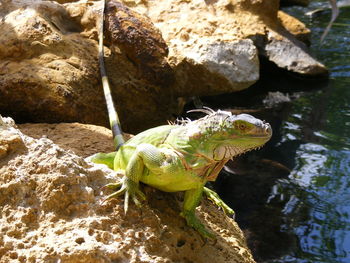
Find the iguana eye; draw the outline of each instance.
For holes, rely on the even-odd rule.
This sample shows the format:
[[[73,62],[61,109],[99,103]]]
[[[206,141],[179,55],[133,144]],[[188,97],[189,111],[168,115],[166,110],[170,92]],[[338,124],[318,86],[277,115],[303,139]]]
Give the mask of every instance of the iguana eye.
[[[236,130],[245,131],[247,128],[247,126],[244,122],[238,121],[234,124],[234,126]]]
[[[240,130],[245,130],[246,129],[246,125],[244,123],[240,123],[238,127]]]

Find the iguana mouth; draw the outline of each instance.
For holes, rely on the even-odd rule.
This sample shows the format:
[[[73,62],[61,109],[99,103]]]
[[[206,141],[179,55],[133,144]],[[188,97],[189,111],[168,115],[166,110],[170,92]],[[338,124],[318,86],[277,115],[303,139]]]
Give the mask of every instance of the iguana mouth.
[[[272,134],[272,129],[269,123],[265,123],[265,121],[262,125],[262,127],[256,127],[249,135],[250,138],[267,138],[267,139],[271,138]]]
[[[234,135],[233,138],[247,138],[247,139],[251,138],[255,138],[260,139],[258,138],[265,139],[270,139],[272,136],[272,130],[269,124],[268,127],[262,128],[259,129],[260,131],[254,133],[254,132],[248,134],[244,134],[240,136]]]

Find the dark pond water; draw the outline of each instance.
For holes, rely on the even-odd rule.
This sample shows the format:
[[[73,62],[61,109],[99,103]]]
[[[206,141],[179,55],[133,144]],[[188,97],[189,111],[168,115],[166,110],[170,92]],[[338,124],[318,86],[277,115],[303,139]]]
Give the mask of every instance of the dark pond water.
[[[228,170],[222,172],[213,186],[227,204],[236,211],[236,220],[244,232],[253,255],[258,263],[350,263],[350,8],[342,9],[339,17],[321,46],[319,40],[331,17],[331,10],[318,14],[311,19],[304,14],[327,3],[315,0],[309,7],[291,7],[283,10],[303,21],[312,31],[311,54],[330,69],[330,79],[317,81],[290,77],[262,60],[263,70],[260,81],[252,87],[242,92],[222,96],[201,98],[204,105],[214,108],[231,109],[235,112],[239,109],[270,122],[274,131],[272,139],[262,150],[249,153],[228,164]],[[286,102],[271,107],[265,102],[270,93]]]
[[[279,259],[267,261],[274,262],[350,263],[350,8],[341,9],[339,17],[322,45],[318,41],[330,18],[331,12],[327,11],[315,16],[311,19],[303,14],[308,11],[313,10],[324,3],[314,2],[307,8],[293,7],[284,10],[300,19],[313,31],[311,51],[315,57],[330,69],[330,80],[327,86],[323,89],[303,94],[297,99],[292,102],[288,117],[283,120],[281,127],[281,139],[277,146],[281,154],[279,162],[292,164],[289,179],[280,180],[273,186],[268,201],[272,203],[276,200],[284,200],[282,231],[290,232],[296,236],[295,247]],[[289,155],[282,153],[291,153],[291,148],[293,153]]]

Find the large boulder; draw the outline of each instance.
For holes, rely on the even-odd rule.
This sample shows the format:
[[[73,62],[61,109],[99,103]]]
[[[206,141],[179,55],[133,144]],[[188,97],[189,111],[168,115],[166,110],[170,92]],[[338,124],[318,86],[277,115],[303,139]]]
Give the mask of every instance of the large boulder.
[[[109,122],[102,90],[98,62],[98,51],[96,23],[101,11],[102,1],[90,2],[85,1],[70,3],[63,5],[55,2],[32,0],[24,1],[5,1],[1,3],[0,22],[0,97],[0,112],[10,114],[20,121],[51,122],[71,122],[75,121],[105,125]],[[110,49],[106,50],[106,62],[116,100],[116,104],[124,129],[135,132],[151,127],[172,118],[178,111],[178,104],[172,93],[171,85],[175,76],[165,60],[167,53],[167,47],[158,30],[150,22],[138,23],[147,19],[139,15],[130,12],[128,19],[135,22],[136,30],[147,32],[136,37],[136,43],[129,43],[139,50],[143,50],[143,55],[153,58],[152,63],[139,62],[132,59],[131,53],[124,50],[111,53]],[[158,42],[163,51],[153,53],[149,46],[149,41]],[[125,25],[124,35],[133,35],[135,31],[129,32]],[[159,65],[159,61],[163,61],[161,68]],[[118,17],[118,13],[113,16]]]
[[[206,262],[229,262],[254,263],[242,233],[237,224],[209,201],[204,200],[197,212],[203,223],[217,235],[217,242],[204,242],[198,233],[186,225],[185,220],[179,216],[181,204],[180,194],[164,193],[148,187],[142,188],[146,192],[147,200],[140,209],[130,203],[129,213],[124,214],[122,197],[102,203],[107,193],[101,188],[106,184],[115,180],[115,176],[111,170],[102,165],[96,165],[85,161],[83,157],[92,150],[84,151],[84,146],[80,137],[85,134],[85,143],[92,146],[99,135],[101,141],[111,140],[105,128],[78,124],[42,125],[42,131],[38,125],[27,125],[23,127],[24,132],[38,137],[41,133],[62,143],[64,137],[69,137],[73,152],[60,147],[47,138],[34,139],[20,132],[8,118],[4,123],[0,123],[0,203],[1,210],[0,223],[0,261],[4,263],[13,262],[63,262],[67,263],[90,262]],[[99,144],[95,150],[102,150]],[[69,147],[69,143],[64,143],[64,147]],[[76,155],[73,150],[81,155]]]
[[[105,54],[107,71],[123,129],[135,133],[170,120],[181,111],[183,104],[182,97],[202,96],[233,92],[248,88],[259,79],[260,66],[259,57],[271,62],[279,67],[303,76],[318,77],[327,75],[327,69],[308,54],[306,46],[298,39],[306,40],[308,32],[303,24],[280,11],[278,0],[196,0],[192,1],[174,0],[152,1],[112,0],[107,3],[105,24],[106,46]],[[107,125],[108,121],[102,90],[98,64],[97,25],[100,21],[102,1],[91,1],[83,0],[76,2],[62,0],[58,2],[34,0],[17,1],[10,0],[0,2],[0,112],[11,115],[19,122],[80,122]]]
[[[304,43],[298,41],[294,35],[298,35],[299,39],[307,38],[308,31],[302,23],[279,11],[279,0],[214,0],[206,1],[202,0],[186,1],[180,0],[146,1],[123,0],[123,2],[139,12],[148,16],[161,31],[169,46],[169,61],[176,73],[178,83],[175,88],[176,94],[180,96],[217,94],[238,91],[246,88],[259,79],[259,64],[258,55],[265,58],[279,67],[303,76],[318,77],[327,75],[328,71],[324,66],[309,55]]]

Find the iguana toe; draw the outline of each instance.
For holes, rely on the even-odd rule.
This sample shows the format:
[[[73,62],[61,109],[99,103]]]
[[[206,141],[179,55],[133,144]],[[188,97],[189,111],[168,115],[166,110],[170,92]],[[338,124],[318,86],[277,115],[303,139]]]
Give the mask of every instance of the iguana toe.
[[[112,198],[114,198],[124,194],[125,199],[124,202],[124,211],[126,215],[128,209],[129,200],[130,196],[131,198],[136,205],[136,206],[140,207],[142,201],[146,200],[146,196],[145,195],[139,188],[139,184],[136,183],[130,179],[126,177],[124,177],[121,182],[107,184],[105,187],[108,187],[109,189],[116,190],[120,188],[119,190],[107,196],[103,201],[104,202]]]
[[[219,196],[216,192],[206,187],[204,187],[203,191],[212,202],[222,209],[225,213],[225,214],[230,215],[231,215],[233,218],[235,214],[234,210],[229,207]]]
[[[122,186],[121,189],[120,189],[117,191],[109,195],[105,198],[104,199],[102,203],[103,203],[108,200],[112,198],[118,197],[119,196],[125,192],[126,191],[126,187]],[[114,190],[117,188],[110,188]]]
[[[116,190],[121,187],[122,187],[123,183],[122,182],[118,182],[116,183],[110,183],[104,186],[105,187],[106,187],[112,190]]]
[[[129,190],[125,190],[124,210],[125,215],[126,214],[128,210],[129,202],[130,195],[133,201],[137,207],[141,207],[142,205],[142,204],[137,197],[138,195],[141,200],[142,201],[146,200],[146,197],[142,191],[137,188],[138,189]]]

